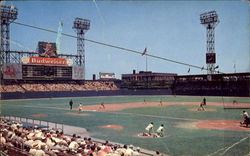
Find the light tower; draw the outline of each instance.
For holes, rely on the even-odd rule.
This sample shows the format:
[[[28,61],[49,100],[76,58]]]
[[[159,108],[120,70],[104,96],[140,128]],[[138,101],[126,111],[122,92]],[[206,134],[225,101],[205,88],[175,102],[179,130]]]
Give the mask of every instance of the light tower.
[[[217,11],[210,11],[205,13],[204,13],[200,15],[200,20],[201,24],[205,26],[207,31],[206,36],[207,34],[207,48],[206,57],[206,61],[208,72],[208,74],[213,74],[215,73],[215,69],[219,67],[215,67],[216,60],[215,45],[215,32],[214,30],[216,26],[219,22],[218,16],[216,12]]]
[[[0,5],[0,15],[1,29],[1,33],[0,46],[1,44],[0,51],[0,64],[8,63],[13,62],[18,62],[18,54],[11,54],[9,53],[10,49],[10,23],[17,19],[18,11],[16,7],[12,6],[6,6]]]
[[[77,51],[78,59],[76,60],[76,64],[80,65],[81,67],[82,65],[84,72],[83,70],[84,76],[83,76],[85,79],[85,57],[84,40],[84,35],[87,30],[89,30],[90,26],[90,20],[86,19],[79,18],[75,18],[74,24],[73,27],[77,33]]]

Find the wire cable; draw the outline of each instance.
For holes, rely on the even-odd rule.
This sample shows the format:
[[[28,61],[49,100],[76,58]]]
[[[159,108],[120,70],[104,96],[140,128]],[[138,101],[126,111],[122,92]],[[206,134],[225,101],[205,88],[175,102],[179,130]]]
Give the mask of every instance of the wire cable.
[[[114,45],[101,42],[85,38],[83,39],[86,40],[86,41],[101,45],[118,49],[125,51],[126,51],[142,55],[142,54],[153,58],[159,59],[174,63],[191,67],[196,68],[202,70],[212,71],[211,70],[211,69],[206,68],[182,62],[177,61],[170,59],[159,56],[154,55],[145,53],[146,54],[143,54],[143,52],[138,51]],[[22,23],[14,21],[11,23],[13,23],[24,26],[28,27],[45,31],[58,34],[57,33],[57,31],[52,30],[35,26]],[[79,37],[72,35],[64,33],[61,34],[68,37],[77,38]],[[215,71],[218,73],[222,73],[223,72]]]

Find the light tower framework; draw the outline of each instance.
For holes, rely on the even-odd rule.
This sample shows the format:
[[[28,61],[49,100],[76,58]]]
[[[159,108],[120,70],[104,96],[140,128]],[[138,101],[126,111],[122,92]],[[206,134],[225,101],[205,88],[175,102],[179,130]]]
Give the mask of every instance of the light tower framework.
[[[207,40],[207,44],[206,61],[208,74],[213,74],[215,73],[215,69],[219,66],[215,67],[216,60],[215,45],[215,28],[219,22],[218,16],[216,12],[217,11],[208,11],[210,12],[206,12],[200,15],[200,20],[201,24],[205,26],[207,31],[206,34]]]
[[[0,15],[1,29],[1,33],[0,46],[1,44],[0,51],[0,64],[9,63],[15,63],[19,62],[19,55],[17,54],[10,53],[10,25],[13,21],[17,19],[18,11],[16,7],[12,6],[7,6],[1,5],[0,8]]]
[[[74,28],[77,34],[77,56],[79,57],[76,61],[75,63],[81,66],[82,66],[84,71],[83,70],[84,76],[83,76],[85,79],[85,53],[84,36],[86,31],[90,29],[90,20],[86,19],[79,18],[75,18],[74,24],[73,26],[73,30]]]

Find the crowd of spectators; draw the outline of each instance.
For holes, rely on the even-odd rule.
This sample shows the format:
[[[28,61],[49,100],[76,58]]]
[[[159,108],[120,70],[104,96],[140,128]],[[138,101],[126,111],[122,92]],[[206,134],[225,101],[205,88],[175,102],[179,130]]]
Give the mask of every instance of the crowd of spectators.
[[[16,82],[12,84],[2,84],[0,87],[0,91],[3,92],[33,92],[40,91],[44,92],[49,91],[80,91],[99,90],[117,90],[119,89],[115,83],[114,81],[86,81],[79,83],[80,82],[70,81],[50,82],[46,82],[36,81],[38,82],[26,83],[20,82]]]
[[[131,145],[126,145],[112,144],[107,141],[104,143],[95,142],[90,138],[83,138],[74,134],[71,136],[65,135],[62,131],[54,130],[49,130],[36,127],[30,127],[26,128],[22,126],[22,124],[17,122],[1,119],[0,122],[0,147],[2,151],[10,155],[13,155],[13,149],[16,149],[14,155],[21,155],[30,156],[28,155],[37,156],[58,156],[56,155],[65,156],[111,156],[131,156],[144,155],[140,153],[140,148],[136,148]],[[9,153],[12,152],[12,154]]]
[[[22,92],[25,90],[19,85],[14,84],[12,85],[0,85],[0,91],[3,92]]]

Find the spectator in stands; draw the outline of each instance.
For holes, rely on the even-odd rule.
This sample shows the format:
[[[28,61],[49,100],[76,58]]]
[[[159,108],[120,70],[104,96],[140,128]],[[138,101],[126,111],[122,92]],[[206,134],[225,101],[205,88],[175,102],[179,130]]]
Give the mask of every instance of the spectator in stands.
[[[131,145],[129,145],[129,148],[127,148],[124,154],[124,156],[133,156],[133,151],[134,153],[133,148],[133,146]]]
[[[158,151],[156,151],[156,156],[163,156],[163,154],[162,154]]]
[[[4,136],[3,137],[3,132],[0,132],[0,143],[1,145],[6,143],[6,140]]]
[[[133,152],[133,156],[139,156],[140,154],[140,148],[138,146],[137,149]]]

